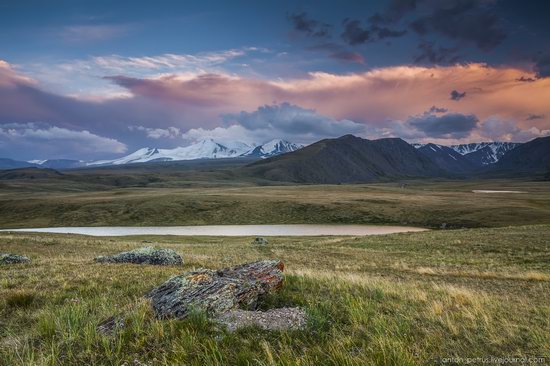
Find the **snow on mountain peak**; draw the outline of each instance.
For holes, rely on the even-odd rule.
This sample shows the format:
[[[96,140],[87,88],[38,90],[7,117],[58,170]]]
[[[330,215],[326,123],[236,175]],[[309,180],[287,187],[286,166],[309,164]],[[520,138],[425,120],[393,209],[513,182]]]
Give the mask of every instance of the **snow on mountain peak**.
[[[258,157],[265,158],[290,152],[295,151],[303,147],[303,145],[299,144],[292,143],[285,140],[279,139],[273,139],[269,141],[250,150],[243,154],[243,156],[253,156]]]
[[[266,157],[288,152],[294,151],[302,147],[302,145],[291,143],[287,141],[279,139],[274,139],[260,146],[251,145],[241,142],[236,141],[226,142],[220,142],[211,138],[207,138],[196,142],[190,145],[182,147],[177,147],[172,149],[142,148],[126,156],[112,160],[105,160],[88,163],[87,165],[117,165],[148,162],[155,161],[173,161],[203,159],[209,159],[230,158],[244,156]]]
[[[480,156],[476,158],[481,162],[482,165],[486,165],[496,163],[504,154],[520,145],[520,143],[508,142],[480,142],[478,143],[474,143],[455,145],[449,146],[454,150],[462,155],[476,154]]]

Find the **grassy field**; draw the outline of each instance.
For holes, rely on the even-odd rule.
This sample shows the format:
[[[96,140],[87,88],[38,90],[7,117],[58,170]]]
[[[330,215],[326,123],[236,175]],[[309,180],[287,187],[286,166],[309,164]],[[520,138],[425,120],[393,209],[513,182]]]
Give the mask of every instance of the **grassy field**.
[[[173,237],[98,238],[70,235],[0,234],[0,252],[14,252],[30,256],[32,264],[0,266],[0,364],[5,365],[275,365],[421,365],[447,362],[449,357],[491,357],[522,356],[550,358],[550,225],[450,230],[368,237],[271,237],[268,247],[260,248],[249,245],[251,238]],[[141,297],[150,289],[182,271],[199,267],[216,268],[267,258],[278,258],[286,263],[286,282],[282,290],[269,297],[262,307],[301,306],[308,312],[309,322],[304,331],[270,332],[252,328],[229,333],[212,323],[201,313],[183,321],[154,319],[148,303]],[[144,239],[178,251],[185,258],[184,268],[131,265],[110,265],[93,263],[95,256],[143,246]],[[98,334],[95,327],[103,319],[119,312],[127,315],[127,327],[110,336]],[[374,188],[354,187],[355,192]]]
[[[178,181],[152,182],[144,187],[128,186],[99,186],[93,182],[99,180],[113,181],[114,177],[104,174],[100,176],[85,172],[89,178],[80,173],[76,182],[71,180],[0,180],[0,228],[62,226],[167,225],[301,223],[399,224],[438,228],[443,224],[448,228],[477,227],[495,227],[509,225],[541,224],[550,222],[550,183],[516,180],[452,181],[410,181],[405,189],[401,189],[399,183],[359,185],[314,185],[262,186],[255,182],[225,180],[206,175],[203,181]],[[517,190],[527,192],[519,194],[493,194],[471,193],[475,189]],[[118,176],[124,173],[113,169],[112,175]],[[196,171],[193,176],[198,179]]]

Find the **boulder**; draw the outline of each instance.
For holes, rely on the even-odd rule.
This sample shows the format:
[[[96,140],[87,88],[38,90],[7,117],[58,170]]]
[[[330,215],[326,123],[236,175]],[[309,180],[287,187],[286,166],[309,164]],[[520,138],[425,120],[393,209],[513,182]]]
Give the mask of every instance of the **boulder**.
[[[257,245],[266,245],[268,244],[268,240],[265,238],[261,237],[257,237],[253,240],[252,244]]]
[[[151,301],[154,310],[158,318],[185,318],[193,310],[204,311],[211,315],[217,314],[240,308],[255,309],[262,296],[281,287],[284,279],[283,274],[284,264],[277,260],[265,260],[217,270],[201,269],[173,277],[160,286],[152,290],[147,296]]]
[[[30,259],[27,257],[14,254],[4,253],[0,253],[0,265],[7,264],[30,263]]]
[[[145,247],[109,256],[100,256],[94,259],[96,262],[103,263],[129,263],[140,264],[163,265],[183,265],[183,258],[171,249],[159,249],[151,247]]]
[[[255,326],[268,330],[279,330],[302,329],[306,324],[307,319],[304,309],[300,308],[279,308],[266,311],[249,311],[237,309],[220,314],[216,317],[217,321],[225,325],[230,332],[232,332],[244,327]]]

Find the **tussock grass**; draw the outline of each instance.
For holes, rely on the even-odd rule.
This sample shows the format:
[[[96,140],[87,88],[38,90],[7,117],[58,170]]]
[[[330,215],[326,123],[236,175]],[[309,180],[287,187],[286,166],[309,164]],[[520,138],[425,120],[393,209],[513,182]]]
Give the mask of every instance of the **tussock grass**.
[[[11,365],[405,365],[434,364],[440,357],[515,356],[521,355],[549,357],[550,299],[549,225],[414,233],[359,238],[349,237],[270,238],[270,244],[264,247],[250,246],[251,238],[175,237],[96,238],[74,235],[0,233],[0,250],[30,255],[33,263],[0,267],[0,364]],[[281,291],[267,297],[261,306],[262,310],[284,306],[302,306],[308,312],[308,324],[304,330],[272,332],[250,327],[230,334],[199,312],[184,320],[157,320],[143,294],[172,276],[197,267],[216,268],[264,258],[281,258],[286,264],[286,283]],[[93,263],[93,257],[141,247],[144,240],[175,250],[185,258],[185,268],[141,265]],[[100,321],[117,314],[125,314],[125,327],[110,335],[98,333],[96,327]]]

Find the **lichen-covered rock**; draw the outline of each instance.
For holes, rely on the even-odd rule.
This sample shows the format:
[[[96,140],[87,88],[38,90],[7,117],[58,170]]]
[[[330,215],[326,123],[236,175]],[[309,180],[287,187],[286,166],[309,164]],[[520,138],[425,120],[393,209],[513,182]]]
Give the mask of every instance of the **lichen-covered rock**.
[[[257,245],[266,245],[268,244],[268,240],[266,238],[260,237],[256,237],[252,242],[252,244]]]
[[[305,326],[307,321],[306,312],[301,308],[279,308],[266,311],[249,311],[237,309],[220,314],[216,317],[217,321],[225,325],[230,332],[232,332],[244,327],[255,326],[268,330],[282,330],[301,329]]]
[[[154,289],[147,295],[151,301],[154,310],[158,318],[185,318],[192,310],[205,311],[210,314],[221,313],[238,308],[255,309],[258,302],[262,296],[282,286],[284,265],[281,261],[273,260],[266,260],[223,269],[217,271],[205,269],[189,272],[172,278],[160,286]]]
[[[129,263],[140,264],[163,265],[183,265],[183,258],[171,249],[159,249],[151,247],[145,247],[109,256],[100,256],[94,259],[96,262],[105,263]]]
[[[14,254],[4,253],[0,253],[0,265],[7,264],[30,263],[30,259],[27,257]]]

